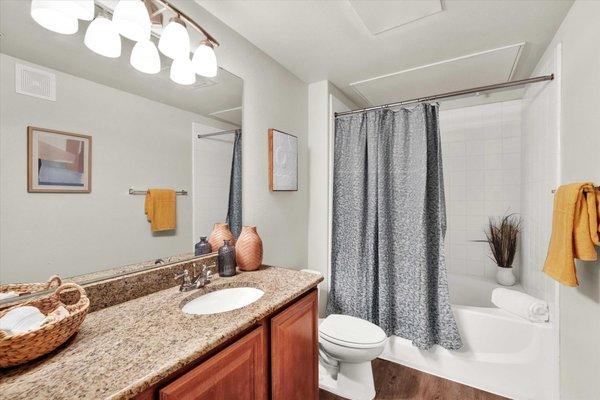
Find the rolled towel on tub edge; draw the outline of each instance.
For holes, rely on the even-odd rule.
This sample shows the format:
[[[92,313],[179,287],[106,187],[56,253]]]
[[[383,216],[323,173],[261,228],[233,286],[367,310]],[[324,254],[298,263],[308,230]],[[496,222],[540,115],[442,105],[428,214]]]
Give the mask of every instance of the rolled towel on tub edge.
[[[549,319],[549,311],[547,302],[541,299],[536,298],[525,293],[519,291],[502,288],[495,288],[492,292],[491,302],[499,308],[533,322],[547,322]]]

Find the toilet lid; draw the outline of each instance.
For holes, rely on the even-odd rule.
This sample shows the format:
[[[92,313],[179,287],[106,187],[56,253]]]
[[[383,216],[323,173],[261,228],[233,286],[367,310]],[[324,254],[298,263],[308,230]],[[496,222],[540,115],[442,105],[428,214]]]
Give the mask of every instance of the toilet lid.
[[[332,314],[323,320],[319,327],[319,333],[326,339],[331,339],[334,341],[341,341],[349,344],[362,345],[379,344],[387,339],[385,332],[378,326],[368,321],[358,318],[350,316],[337,314]]]

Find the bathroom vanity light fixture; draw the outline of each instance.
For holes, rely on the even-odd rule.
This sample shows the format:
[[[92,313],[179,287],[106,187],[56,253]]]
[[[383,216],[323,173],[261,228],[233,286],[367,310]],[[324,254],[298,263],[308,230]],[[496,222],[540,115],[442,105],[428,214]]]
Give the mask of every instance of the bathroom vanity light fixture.
[[[213,47],[212,43],[210,41],[204,40],[195,51],[193,57],[192,62],[194,70],[197,74],[207,77],[215,77],[217,74],[217,69],[218,69],[216,57]]]
[[[32,0],[30,12],[31,16],[38,24],[47,29],[62,34],[75,34],[78,30],[78,8],[75,1],[71,0],[62,1],[54,0]]]
[[[94,0],[31,0],[31,16],[39,24],[45,28],[61,34],[73,34],[78,31],[79,19],[90,21],[84,40],[85,45],[91,50],[105,57],[116,58],[121,55],[121,36],[136,42],[130,57],[130,63],[138,71],[149,74],[155,74],[161,71],[161,62],[158,50],[173,60],[170,72],[171,79],[178,84],[190,85],[196,82],[196,74],[208,77],[217,76],[218,66],[214,49],[220,43],[197,23],[166,0],[119,0],[112,12],[102,3],[95,4]],[[200,33],[204,38],[194,52],[193,60],[190,60],[190,37],[188,31],[190,27]],[[163,13],[168,10],[175,15],[160,34],[152,31],[152,23],[161,24]],[[159,38],[158,49],[152,40],[151,35]],[[94,13],[96,6],[102,11],[94,20]]]
[[[145,5],[142,0],[120,0],[115,7],[113,15],[113,22],[116,26],[119,33],[124,37],[134,41],[144,41],[150,39],[151,31],[151,23],[149,15]]]
[[[158,48],[164,55],[174,60],[180,58],[189,58],[190,50],[190,38],[184,21],[178,16],[172,18],[162,33],[159,41]]]
[[[130,58],[130,64],[138,71],[149,74],[155,74],[160,72],[161,66],[160,57],[157,48],[151,40],[137,42],[132,51]]]
[[[176,83],[183,85],[193,85],[196,81],[196,75],[193,68],[192,63],[188,57],[181,57],[174,60],[171,66],[170,71],[170,79]]]
[[[121,54],[121,39],[114,23],[106,15],[100,14],[89,25],[84,38],[84,44],[91,50],[100,55],[111,58],[118,58]]]

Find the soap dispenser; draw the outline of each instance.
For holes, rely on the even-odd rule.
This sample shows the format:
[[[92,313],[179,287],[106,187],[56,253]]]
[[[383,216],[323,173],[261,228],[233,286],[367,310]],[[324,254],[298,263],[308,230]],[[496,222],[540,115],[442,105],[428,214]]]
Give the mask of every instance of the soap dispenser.
[[[217,262],[218,272],[221,277],[230,277],[236,275],[236,263],[235,246],[230,244],[230,240],[224,240],[224,245],[220,247],[218,251]]]

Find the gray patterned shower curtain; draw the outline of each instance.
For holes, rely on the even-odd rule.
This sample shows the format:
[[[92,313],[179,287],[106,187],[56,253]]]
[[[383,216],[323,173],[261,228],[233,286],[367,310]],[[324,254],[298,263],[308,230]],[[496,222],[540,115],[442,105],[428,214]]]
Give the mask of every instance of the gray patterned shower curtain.
[[[383,109],[337,117],[335,125],[333,201],[332,264],[331,290],[326,312],[345,314],[368,320],[378,325],[389,335],[395,335],[411,340],[416,347],[426,349],[435,344],[451,349],[459,349],[462,345],[449,300],[443,245],[446,227],[443,181],[437,105],[421,104],[396,111]]]
[[[236,239],[239,237],[242,227],[242,131],[239,129],[235,131],[230,179],[230,183],[228,203],[228,210],[226,220],[229,225],[231,231]]]

